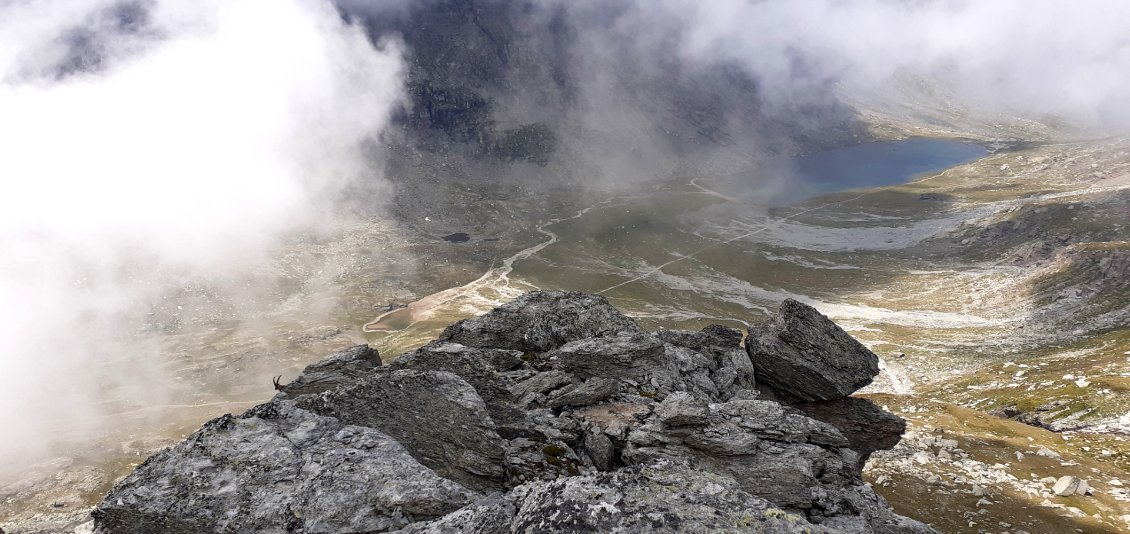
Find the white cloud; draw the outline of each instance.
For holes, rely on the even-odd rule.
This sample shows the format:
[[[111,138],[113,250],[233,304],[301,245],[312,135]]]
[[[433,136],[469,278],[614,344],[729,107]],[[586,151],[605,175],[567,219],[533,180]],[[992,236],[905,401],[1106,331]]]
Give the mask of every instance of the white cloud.
[[[108,379],[124,383],[150,381],[160,373],[160,355],[114,354],[113,343],[137,327],[117,319],[131,314],[182,276],[211,276],[238,271],[263,259],[282,234],[316,228],[332,210],[335,198],[350,182],[378,179],[363,146],[385,127],[402,91],[401,49],[393,42],[374,48],[360,28],[344,23],[329,0],[159,0],[141,5],[146,14],[135,28],[121,28],[119,17],[105,14],[115,1],[48,0],[0,4],[0,182],[0,346],[0,375],[5,383],[0,388],[0,458],[12,458],[47,447],[59,428],[80,428],[97,409],[99,370],[122,372]],[[101,56],[85,70],[60,74],[77,31],[95,39],[87,51]],[[140,388],[159,398],[161,390],[150,383]],[[119,358],[130,367],[112,365]]]
[[[672,20],[681,33],[681,52],[689,59],[702,62],[733,61],[747,68],[760,82],[764,97],[771,103],[788,108],[828,93],[819,89],[833,82],[852,95],[889,97],[893,77],[910,75],[927,81],[972,109],[993,113],[1016,113],[1036,118],[1055,114],[1084,127],[1123,131],[1130,128],[1130,58],[1130,33],[1125,32],[1125,21],[1130,20],[1130,3],[1119,0],[1084,0],[1068,2],[1049,0],[720,0],[661,0],[636,3],[636,15],[650,27],[670,27]]]

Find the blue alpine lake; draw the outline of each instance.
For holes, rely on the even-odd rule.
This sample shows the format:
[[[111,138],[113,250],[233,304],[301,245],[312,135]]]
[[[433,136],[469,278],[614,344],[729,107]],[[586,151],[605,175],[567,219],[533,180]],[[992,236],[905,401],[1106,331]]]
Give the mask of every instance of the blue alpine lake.
[[[912,138],[904,140],[875,142],[845,147],[793,157],[771,159],[761,164],[755,175],[729,180],[719,186],[721,191],[735,197],[773,204],[788,204],[823,194],[846,190],[878,187],[903,183],[923,175],[936,172],[983,157],[989,151],[979,144],[944,139]]]

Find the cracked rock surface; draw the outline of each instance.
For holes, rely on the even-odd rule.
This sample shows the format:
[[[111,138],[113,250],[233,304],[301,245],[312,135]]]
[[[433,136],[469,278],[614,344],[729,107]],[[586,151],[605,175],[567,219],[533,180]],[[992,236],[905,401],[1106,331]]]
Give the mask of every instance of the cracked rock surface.
[[[860,479],[864,459],[874,450],[893,447],[902,432],[901,420],[868,401],[846,397],[869,380],[872,354],[815,310],[787,301],[778,318],[755,328],[749,351],[742,348],[742,332],[715,325],[698,332],[645,332],[600,296],[539,290],[481,316],[449,326],[440,338],[382,367],[374,350],[354,347],[313,366],[272,400],[237,417],[227,415],[209,422],[183,442],[151,457],[112,490],[93,513],[99,533],[280,532],[311,533],[407,532],[766,532],[929,533],[931,527],[897,515]],[[807,373],[827,375],[827,380],[792,380]],[[772,375],[775,364],[789,367]]]
[[[843,398],[869,384],[879,372],[878,357],[829,319],[810,306],[787,298],[780,306],[777,315],[766,322],[751,329],[747,345],[747,349],[760,382],[779,397],[800,402],[827,401]]]

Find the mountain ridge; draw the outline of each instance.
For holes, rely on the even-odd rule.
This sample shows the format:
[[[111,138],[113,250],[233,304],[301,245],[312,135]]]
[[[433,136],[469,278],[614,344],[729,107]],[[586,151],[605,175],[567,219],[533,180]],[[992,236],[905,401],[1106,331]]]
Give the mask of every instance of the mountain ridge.
[[[151,457],[117,485],[92,512],[94,533],[249,531],[326,532],[477,532],[682,531],[931,533],[930,527],[897,515],[860,478],[867,454],[896,444],[906,424],[869,401],[845,396],[875,376],[874,355],[811,307],[790,300],[781,305],[778,320],[762,328],[757,346],[741,347],[741,332],[717,325],[698,332],[645,332],[597,295],[537,290],[476,318],[453,323],[435,341],[381,366],[369,347],[355,347],[312,365],[273,399],[241,415],[216,418],[182,442]],[[865,362],[828,377],[841,388],[816,394],[823,401],[795,403],[772,400],[807,390],[806,383],[836,362]],[[772,387],[754,378],[789,361],[804,361],[808,370],[777,377]]]

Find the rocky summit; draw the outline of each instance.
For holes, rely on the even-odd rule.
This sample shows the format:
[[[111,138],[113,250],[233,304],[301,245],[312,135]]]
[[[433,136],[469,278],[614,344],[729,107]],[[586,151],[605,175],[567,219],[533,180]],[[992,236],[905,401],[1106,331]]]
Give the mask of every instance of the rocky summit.
[[[448,327],[440,338],[385,365],[370,347],[354,347],[313,365],[271,400],[238,416],[226,415],[212,420],[182,442],[156,454],[117,484],[92,513],[96,533],[276,532],[313,533],[408,532],[702,532],[929,533],[933,528],[898,515],[860,479],[863,463],[872,451],[894,447],[905,428],[903,421],[866,400],[848,396],[877,374],[876,357],[823,315],[802,303],[788,300],[768,323],[752,327],[746,348],[740,331],[713,325],[699,332],[646,332],[600,297],[581,293],[534,291],[486,314]]]

